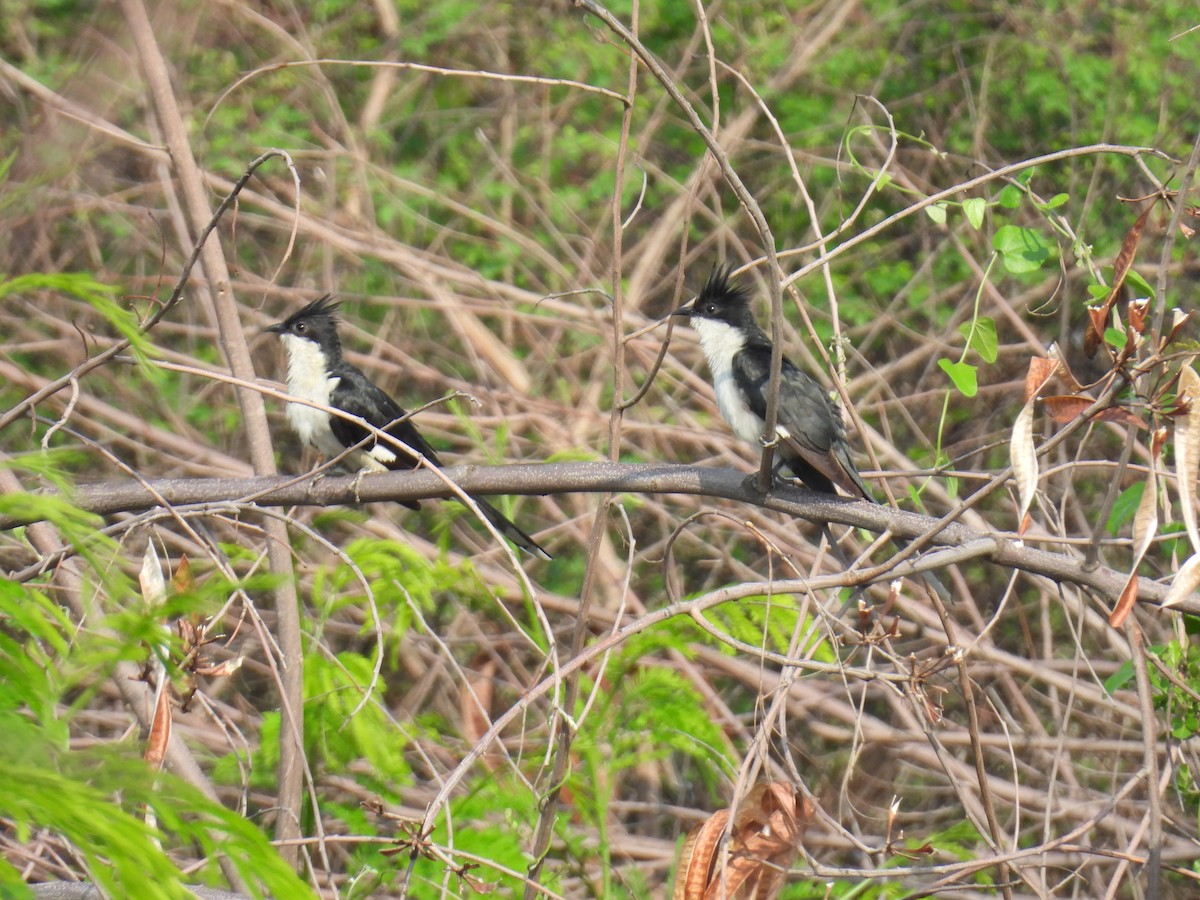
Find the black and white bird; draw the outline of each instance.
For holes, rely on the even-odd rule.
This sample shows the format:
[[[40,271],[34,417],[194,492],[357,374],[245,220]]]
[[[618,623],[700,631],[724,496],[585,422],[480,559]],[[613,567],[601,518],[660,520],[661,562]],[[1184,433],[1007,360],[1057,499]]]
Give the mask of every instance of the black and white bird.
[[[765,429],[772,342],[753,317],[746,288],[732,278],[732,268],[716,265],[696,298],[671,314],[688,318],[698,337],[712,375],[718,409],[738,437],[761,448]],[[840,412],[824,389],[784,356],[779,383],[776,434],[781,466],[786,465],[811,490],[835,494],[835,485],[853,497],[875,501],[851,459]]]
[[[438,456],[400,406],[361,371],[344,359],[337,330],[338,304],[328,294],[312,302],[283,321],[266,329],[279,335],[287,352],[287,380],[289,393],[297,398],[354,415],[399,441],[437,467],[441,464]],[[287,418],[303,444],[310,445],[329,459],[343,455],[346,469],[373,471],[411,469],[420,464],[416,455],[382,439],[358,423],[310,405],[292,402],[287,407]],[[502,535],[523,550],[549,561],[551,556],[485,499],[472,497],[481,512]]]

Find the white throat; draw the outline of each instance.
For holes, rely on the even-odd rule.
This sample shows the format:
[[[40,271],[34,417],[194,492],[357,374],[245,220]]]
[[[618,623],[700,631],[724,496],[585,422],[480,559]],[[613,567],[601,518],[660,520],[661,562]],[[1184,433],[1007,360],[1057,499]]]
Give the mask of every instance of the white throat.
[[[749,407],[737,386],[732,369],[735,355],[744,348],[746,340],[741,330],[727,323],[710,319],[693,317],[691,323],[698,336],[712,375],[718,409],[735,434],[743,440],[757,444],[761,438],[765,424]]]

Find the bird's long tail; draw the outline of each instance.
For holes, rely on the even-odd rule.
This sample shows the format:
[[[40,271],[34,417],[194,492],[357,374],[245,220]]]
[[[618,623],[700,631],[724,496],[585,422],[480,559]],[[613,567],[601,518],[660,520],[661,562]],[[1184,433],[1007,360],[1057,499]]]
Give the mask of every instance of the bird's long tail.
[[[499,533],[519,548],[542,559],[549,561],[553,558],[527,534],[487,501],[479,497],[472,497],[482,513]]]

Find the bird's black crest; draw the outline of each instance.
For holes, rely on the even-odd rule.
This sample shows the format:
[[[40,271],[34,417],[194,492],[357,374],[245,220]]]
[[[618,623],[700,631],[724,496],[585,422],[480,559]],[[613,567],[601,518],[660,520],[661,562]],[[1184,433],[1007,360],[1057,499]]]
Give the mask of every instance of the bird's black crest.
[[[728,265],[718,262],[713,268],[698,296],[698,301],[715,301],[719,303],[732,305],[741,303],[746,305],[749,300],[748,291],[742,283],[734,278],[733,273],[735,268],[732,264]]]
[[[336,322],[340,303],[334,301],[332,294],[327,294],[311,302],[304,307],[287,318],[282,324],[285,329],[291,324],[302,319],[325,318]]]

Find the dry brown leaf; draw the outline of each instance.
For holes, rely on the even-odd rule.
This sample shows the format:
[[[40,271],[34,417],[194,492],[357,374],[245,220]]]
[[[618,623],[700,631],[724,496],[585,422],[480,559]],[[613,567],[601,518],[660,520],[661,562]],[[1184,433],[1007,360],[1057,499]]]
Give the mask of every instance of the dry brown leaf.
[[[1024,400],[1027,403],[1035,397],[1054,374],[1059,365],[1058,361],[1048,358],[1034,357],[1030,359],[1025,384]]]
[[[1109,315],[1128,274],[1132,267],[1149,215],[1155,204],[1150,204],[1139,216],[1127,234],[1114,264],[1113,284],[1105,301],[1101,306],[1088,308],[1089,322],[1084,339],[1085,352],[1089,358],[1093,357],[1096,351],[1103,343],[1103,336],[1107,326]]]
[[[1172,581],[1167,593],[1161,602],[1161,608],[1168,608],[1176,605],[1194,593],[1200,585],[1200,551],[1190,557],[1181,567]]]
[[[485,895],[494,893],[499,888],[499,883],[486,881],[467,873],[459,873],[459,877],[476,893]]]
[[[802,837],[814,813],[812,805],[802,793],[789,783],[776,782],[756,786],[745,796],[729,829],[730,836],[722,867],[721,838],[729,822],[729,810],[718,811],[689,834],[682,851],[672,900],[773,900],[785,884],[785,871],[797,858]]]
[[[703,900],[758,900],[759,874],[763,867],[760,861],[751,857],[736,854],[731,850],[727,857],[722,877],[711,879],[707,889],[703,896]]]
[[[193,585],[193,577],[191,572],[190,563],[186,555],[181,555],[171,582],[172,593],[178,595],[189,591]]]
[[[1151,460],[1141,500],[1133,520],[1133,545],[1134,555],[1128,580],[1109,619],[1109,623],[1115,628],[1121,627],[1136,602],[1138,580],[1137,569],[1157,533],[1159,520],[1158,515],[1158,505],[1157,466],[1165,429],[1159,429],[1151,440]]]
[[[1087,311],[1089,319],[1089,323],[1084,335],[1084,348],[1086,356],[1090,359],[1094,357],[1099,347],[1104,344],[1103,335],[1107,327],[1107,323],[1111,307],[1107,304],[1100,307],[1089,307]]]
[[[237,672],[243,664],[244,660],[244,656],[239,656],[214,665],[197,665],[195,669],[196,674],[209,677],[224,677],[229,676]]]
[[[1127,316],[1130,328],[1140,335],[1145,333],[1145,322],[1149,310],[1150,300],[1143,298],[1131,301],[1128,306]]]
[[[1184,312],[1177,307],[1172,309],[1172,325],[1167,335],[1162,341],[1160,345],[1160,351],[1177,339],[1179,333],[1188,322],[1191,316],[1191,312]]]
[[[673,893],[673,900],[703,900],[715,865],[721,837],[729,818],[729,809],[722,809],[717,811],[690,832],[683,845],[677,871]]]
[[[1177,397],[1187,410],[1174,421],[1175,435],[1174,447],[1177,483],[1183,518],[1194,552],[1200,553],[1200,529],[1197,525],[1196,508],[1196,484],[1200,468],[1200,378],[1190,361],[1181,368]]]
[[[1120,250],[1114,263],[1114,273],[1112,287],[1105,305],[1110,307],[1122,287],[1135,259],[1137,250],[1150,214],[1155,206],[1151,202],[1139,216],[1127,234]]]
[[[1086,396],[1078,395],[1062,395],[1042,398],[1043,407],[1053,421],[1062,424],[1071,422],[1093,405],[1094,399]],[[1120,407],[1112,407],[1098,412],[1094,417],[1099,420],[1117,422],[1139,428],[1146,427],[1145,423],[1130,411]]]
[[[163,680],[157,685],[155,709],[149,732],[144,758],[155,769],[161,768],[170,738],[172,726],[172,715],[168,687]]]
[[[1068,395],[1043,397],[1043,407],[1052,420],[1061,424],[1069,423],[1080,416],[1094,401],[1086,396]]]
[[[1133,608],[1137,600],[1138,579],[1135,571],[1128,579],[1108,620],[1110,625],[1114,628],[1120,628]]]
[[[1056,372],[1066,383],[1068,389],[1074,393],[1082,391],[1083,387],[1074,375],[1056,342],[1050,345],[1048,352],[1048,358],[1056,363],[1057,367]]]

